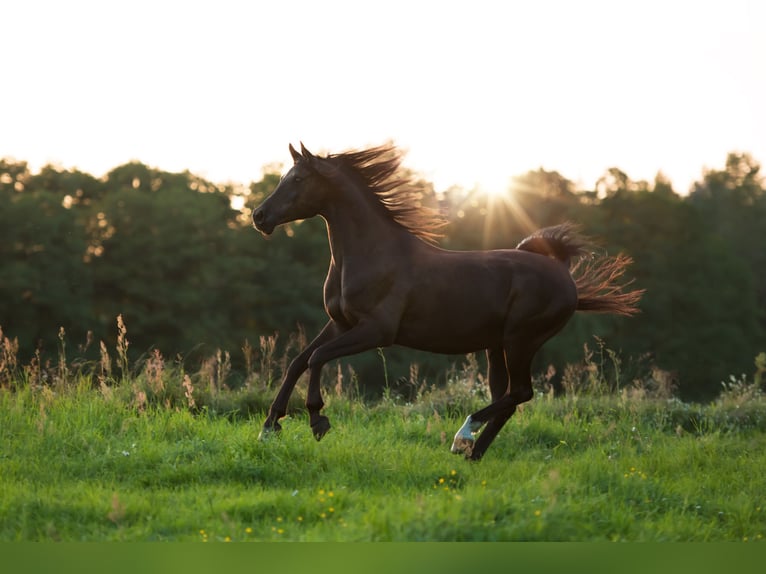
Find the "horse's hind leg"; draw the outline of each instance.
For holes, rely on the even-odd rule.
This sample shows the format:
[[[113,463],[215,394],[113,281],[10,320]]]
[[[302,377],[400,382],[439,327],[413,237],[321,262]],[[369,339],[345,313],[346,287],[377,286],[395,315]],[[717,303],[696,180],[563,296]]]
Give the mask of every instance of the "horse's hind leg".
[[[487,356],[489,367],[489,385],[492,403],[500,401],[509,391],[509,377],[503,348],[487,349]],[[465,453],[468,457],[474,449],[475,434],[485,422],[474,421],[470,415],[455,436],[451,450],[455,454]],[[482,436],[488,432],[495,436],[507,419],[497,421],[493,418],[489,422],[487,428],[482,432]],[[490,429],[499,424],[497,430]]]
[[[487,449],[508,420],[514,414],[517,405],[531,399],[533,395],[530,370],[531,366],[531,360],[537,347],[527,353],[522,346],[507,345],[505,351],[505,365],[510,381],[510,388],[508,393],[492,404],[470,415],[456,435],[452,449],[453,453],[462,453],[473,460],[478,460],[483,456]],[[486,427],[475,441],[466,439],[486,423]]]

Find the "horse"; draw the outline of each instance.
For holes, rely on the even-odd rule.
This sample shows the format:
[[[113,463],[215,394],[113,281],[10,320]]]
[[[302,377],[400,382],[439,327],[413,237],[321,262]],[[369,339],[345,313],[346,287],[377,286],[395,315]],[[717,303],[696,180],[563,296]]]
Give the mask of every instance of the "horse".
[[[642,293],[617,283],[632,260],[627,256],[586,258],[588,241],[571,222],[539,230],[520,242],[515,249],[472,251],[443,250],[436,243],[445,221],[436,210],[423,206],[416,189],[400,167],[402,153],[392,144],[322,156],[312,154],[301,142],[299,151],[288,145],[294,163],[271,193],[253,212],[253,226],[266,237],[279,225],[318,216],[325,220],[331,255],[324,287],[324,306],[329,319],[316,337],[290,362],[279,390],[269,410],[260,435],[261,439],[281,430],[279,419],[285,416],[289,398],[301,374],[309,370],[306,404],[313,436],[320,441],[331,427],[328,417],[320,413],[324,405],[320,388],[320,371],[327,362],[368,350],[396,345],[437,353],[462,354],[486,351],[491,404],[469,415],[455,436],[450,451],[478,461],[519,405],[533,398],[530,363],[542,345],[560,331],[577,310],[633,316]],[[570,272],[571,260],[579,260]]]

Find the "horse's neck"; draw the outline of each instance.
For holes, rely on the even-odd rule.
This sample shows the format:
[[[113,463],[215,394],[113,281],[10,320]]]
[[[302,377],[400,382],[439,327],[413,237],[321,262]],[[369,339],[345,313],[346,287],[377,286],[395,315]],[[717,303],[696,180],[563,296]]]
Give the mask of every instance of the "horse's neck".
[[[406,235],[411,235],[395,222],[378,206],[374,205],[371,201],[360,200],[355,202],[336,203],[322,214],[327,224],[330,247],[334,261],[339,264],[345,259],[351,257],[370,257],[379,255],[388,250],[401,249],[401,242],[407,240]]]

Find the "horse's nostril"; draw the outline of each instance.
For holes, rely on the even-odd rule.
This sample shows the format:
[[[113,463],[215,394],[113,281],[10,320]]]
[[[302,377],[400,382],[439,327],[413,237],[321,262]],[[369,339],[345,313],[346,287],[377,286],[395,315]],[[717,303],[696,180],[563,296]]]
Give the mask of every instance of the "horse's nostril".
[[[255,224],[259,224],[263,223],[265,216],[262,210],[259,210],[255,212],[253,216],[253,220]]]

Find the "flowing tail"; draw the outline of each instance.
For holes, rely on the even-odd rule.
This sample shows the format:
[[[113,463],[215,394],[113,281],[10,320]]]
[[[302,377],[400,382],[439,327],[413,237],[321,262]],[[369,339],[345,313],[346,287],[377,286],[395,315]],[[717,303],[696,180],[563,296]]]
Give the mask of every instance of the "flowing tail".
[[[620,254],[615,257],[606,255],[597,255],[587,252],[591,242],[579,234],[579,228],[569,222],[539,230],[519,243],[516,248],[557,259],[569,267],[573,258],[578,259],[571,272],[578,292],[577,310],[632,316],[639,311],[638,304],[645,290],[625,290],[632,282],[619,283],[619,280],[633,261],[630,257]]]

